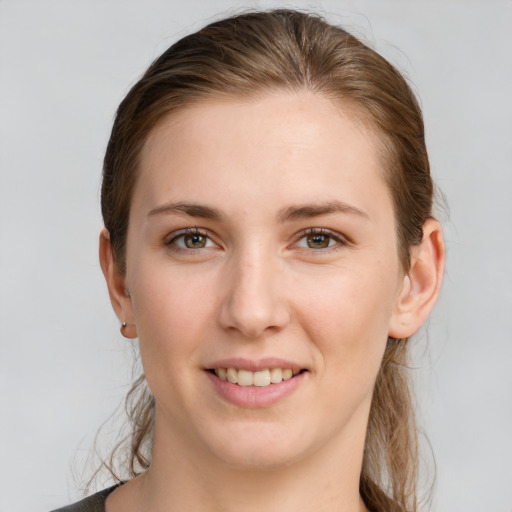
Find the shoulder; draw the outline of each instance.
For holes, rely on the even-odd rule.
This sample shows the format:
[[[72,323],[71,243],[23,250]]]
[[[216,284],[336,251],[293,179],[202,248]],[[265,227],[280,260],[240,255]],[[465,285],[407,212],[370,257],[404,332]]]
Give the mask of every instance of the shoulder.
[[[52,511],[53,512],[105,512],[105,501],[109,494],[115,490],[119,486],[116,485],[109,488],[105,489],[82,500],[78,502]]]

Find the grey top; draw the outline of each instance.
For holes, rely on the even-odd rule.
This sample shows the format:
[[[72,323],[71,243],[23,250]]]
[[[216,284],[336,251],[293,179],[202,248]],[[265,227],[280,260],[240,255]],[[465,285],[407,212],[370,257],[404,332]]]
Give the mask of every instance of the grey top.
[[[105,503],[107,496],[117,488],[121,484],[119,484],[106,489],[105,489],[82,500],[76,503],[57,509],[51,512],[105,512]]]

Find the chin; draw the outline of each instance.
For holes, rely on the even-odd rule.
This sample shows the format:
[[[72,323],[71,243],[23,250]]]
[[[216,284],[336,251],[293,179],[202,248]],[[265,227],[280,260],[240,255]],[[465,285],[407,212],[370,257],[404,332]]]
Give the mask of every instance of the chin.
[[[211,451],[214,456],[230,467],[242,470],[257,470],[272,471],[287,467],[302,459],[310,450],[303,444],[304,436],[286,430],[268,428],[268,424],[264,425],[243,425],[241,429],[232,430],[226,435],[211,443]]]
[[[225,465],[233,469],[244,471],[276,471],[290,466],[302,458],[296,454],[277,452],[268,450],[264,451],[260,449],[258,450],[246,450],[242,453],[234,453],[231,451],[216,454]]]

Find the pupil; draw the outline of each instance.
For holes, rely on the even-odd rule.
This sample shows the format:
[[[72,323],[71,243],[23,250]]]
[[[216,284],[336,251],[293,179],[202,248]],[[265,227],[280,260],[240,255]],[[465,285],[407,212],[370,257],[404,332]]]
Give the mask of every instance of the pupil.
[[[205,240],[203,236],[199,234],[194,234],[192,235],[188,235],[186,238],[186,243],[187,247],[192,248],[204,247],[205,243]]]
[[[329,237],[325,235],[313,235],[308,238],[308,241],[310,245],[310,247],[313,246],[313,248],[324,248],[328,246],[329,241]]]

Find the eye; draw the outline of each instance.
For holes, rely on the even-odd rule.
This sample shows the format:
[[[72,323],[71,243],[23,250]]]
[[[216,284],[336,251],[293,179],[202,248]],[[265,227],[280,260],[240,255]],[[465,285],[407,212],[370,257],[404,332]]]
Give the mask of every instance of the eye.
[[[166,245],[182,250],[194,250],[217,246],[207,235],[196,228],[193,229],[188,229],[171,237],[166,243]]]
[[[341,236],[324,229],[309,229],[306,233],[302,235],[296,245],[301,248],[317,250],[333,248],[341,245],[345,245],[345,243]]]

